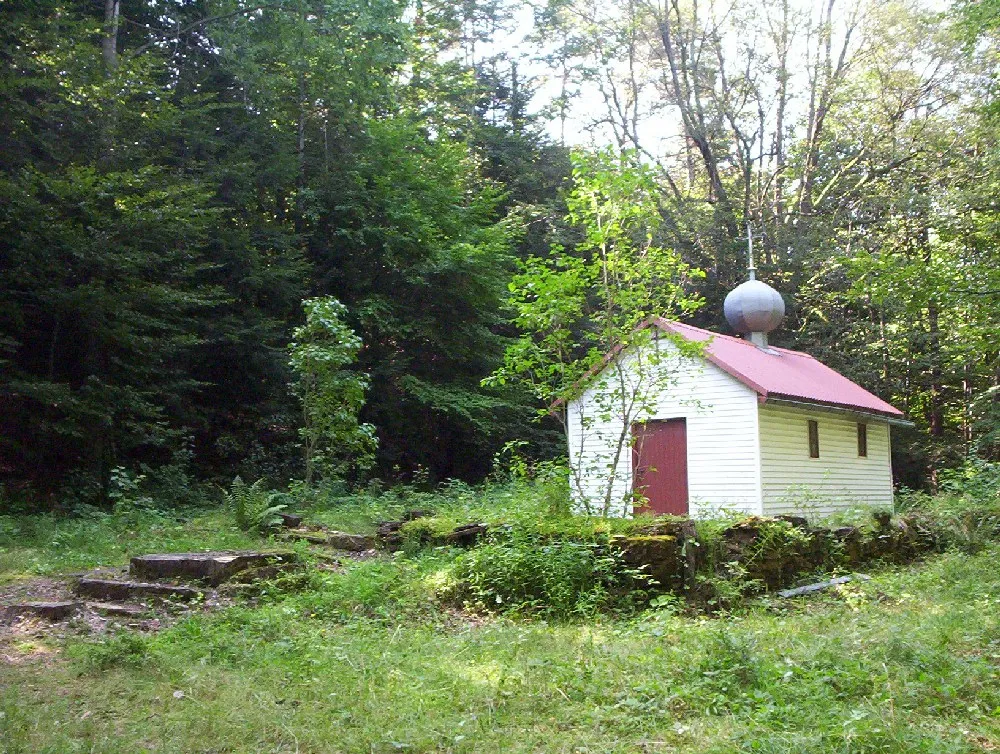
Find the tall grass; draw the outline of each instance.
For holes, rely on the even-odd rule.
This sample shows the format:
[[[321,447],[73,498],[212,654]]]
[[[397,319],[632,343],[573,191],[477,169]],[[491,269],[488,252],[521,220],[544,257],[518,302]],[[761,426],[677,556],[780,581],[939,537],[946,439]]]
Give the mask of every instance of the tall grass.
[[[940,492],[936,494],[906,490],[897,496],[897,511],[925,518],[933,523],[944,545],[973,552],[983,548],[1000,537],[1000,463],[983,461],[973,459],[957,469],[943,470],[940,474]]]
[[[102,566],[123,566],[131,555],[153,552],[172,552],[254,548],[263,542],[259,536],[241,531],[229,514],[221,511],[190,510],[169,513],[156,510],[120,507],[114,512],[105,512],[94,509],[79,509],[75,515],[56,514],[12,515],[0,516],[0,582],[21,576],[51,574]]]
[[[881,572],[871,582],[799,602],[761,603],[712,620],[659,609],[627,620],[593,619],[557,624],[531,620],[453,618],[393,610],[405,597],[384,565],[359,564],[351,596],[335,575],[309,590],[212,615],[197,615],[160,633],[135,639],[71,644],[61,662],[0,666],[0,751],[9,752],[335,752],[690,752],[694,754],[843,754],[953,754],[992,750],[1000,740],[1000,673],[996,658],[1000,635],[1000,549],[990,545],[975,556],[947,552],[921,565]],[[383,603],[387,612],[338,609],[364,590],[370,608]],[[409,582],[434,578],[430,567]]]

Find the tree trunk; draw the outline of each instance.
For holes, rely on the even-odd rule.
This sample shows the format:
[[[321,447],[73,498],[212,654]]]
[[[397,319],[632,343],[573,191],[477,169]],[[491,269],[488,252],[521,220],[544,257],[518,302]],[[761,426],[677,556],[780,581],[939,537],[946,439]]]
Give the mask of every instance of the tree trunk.
[[[811,81],[808,128],[806,142],[806,153],[800,187],[798,208],[801,215],[812,215],[815,209],[813,203],[816,177],[819,167],[820,140],[824,132],[825,120],[829,113],[834,95],[843,78],[847,64],[847,55],[857,20],[853,15],[849,20],[835,65],[833,57],[833,28],[835,0],[828,0],[825,9],[825,15],[820,18],[816,56]]]
[[[118,64],[117,41],[119,22],[119,0],[105,0],[104,9],[104,35],[102,39],[102,51],[106,67],[110,70],[116,69]]]
[[[718,159],[711,145],[705,121],[705,115],[698,90],[698,61],[687,53],[685,39],[675,41],[669,14],[659,18],[658,30],[669,70],[671,86],[688,142],[693,144],[700,156],[708,177],[710,201],[718,204],[720,219],[730,239],[735,239],[740,235],[734,215],[730,198],[722,180]],[[682,28],[683,18],[679,5],[675,1],[671,3],[678,25],[678,30]]]
[[[774,237],[773,244],[778,260],[783,260],[785,256],[783,227],[786,211],[784,198],[785,184],[785,147],[784,140],[785,114],[788,98],[788,86],[789,76],[787,64],[788,60],[789,33],[788,0],[783,0],[781,7],[782,11],[781,25],[777,35],[777,98],[773,146],[774,154],[774,173],[775,177],[773,195]]]

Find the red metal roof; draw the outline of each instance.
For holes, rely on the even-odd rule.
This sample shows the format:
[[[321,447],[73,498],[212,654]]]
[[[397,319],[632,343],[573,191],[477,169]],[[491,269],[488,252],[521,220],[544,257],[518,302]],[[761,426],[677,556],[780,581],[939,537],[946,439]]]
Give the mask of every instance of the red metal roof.
[[[705,350],[705,356],[709,361],[758,393],[765,402],[768,398],[798,400],[900,417],[902,412],[806,353],[772,347],[766,351],[743,339],[714,333],[703,329],[661,318],[654,318],[649,322],[662,330],[672,332],[691,341],[710,341]]]

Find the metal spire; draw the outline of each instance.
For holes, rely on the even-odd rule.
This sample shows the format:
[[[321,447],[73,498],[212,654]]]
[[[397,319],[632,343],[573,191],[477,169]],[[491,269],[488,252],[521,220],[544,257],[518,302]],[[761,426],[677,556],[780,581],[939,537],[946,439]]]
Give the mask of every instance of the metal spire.
[[[748,273],[749,275],[749,280],[756,280],[756,269],[754,264],[753,251],[753,241],[752,230],[750,222],[747,222],[748,253],[749,261]]]

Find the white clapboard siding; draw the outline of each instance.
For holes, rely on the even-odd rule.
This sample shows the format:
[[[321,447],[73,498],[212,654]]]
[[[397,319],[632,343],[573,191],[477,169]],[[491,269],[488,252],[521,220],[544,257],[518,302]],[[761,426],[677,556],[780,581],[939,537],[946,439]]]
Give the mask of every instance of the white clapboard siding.
[[[786,407],[762,405],[759,410],[762,485],[765,515],[810,514],[822,516],[860,506],[891,507],[893,500],[889,428],[889,423],[851,415]],[[807,421],[811,419],[818,423],[819,441],[819,458],[810,458]],[[867,423],[867,457],[858,457],[857,422]]]
[[[689,503],[690,514],[706,516],[723,509],[761,514],[760,474],[757,398],[756,393],[711,363],[699,357],[681,357],[667,339],[662,339],[645,348],[659,348],[662,357],[656,378],[637,379],[636,373],[650,373],[650,367],[635,353],[628,354],[617,362],[633,385],[643,390],[643,382],[659,386],[648,394],[652,412],[632,420],[686,418]],[[572,487],[577,508],[584,509],[583,498],[590,500],[592,510],[599,508],[613,473],[611,515],[631,515],[628,502],[632,489],[632,448],[625,444],[615,465],[615,450],[625,424],[622,411],[601,408],[600,395],[608,396],[607,381],[618,377],[613,364],[568,406],[569,458],[578,480]]]

